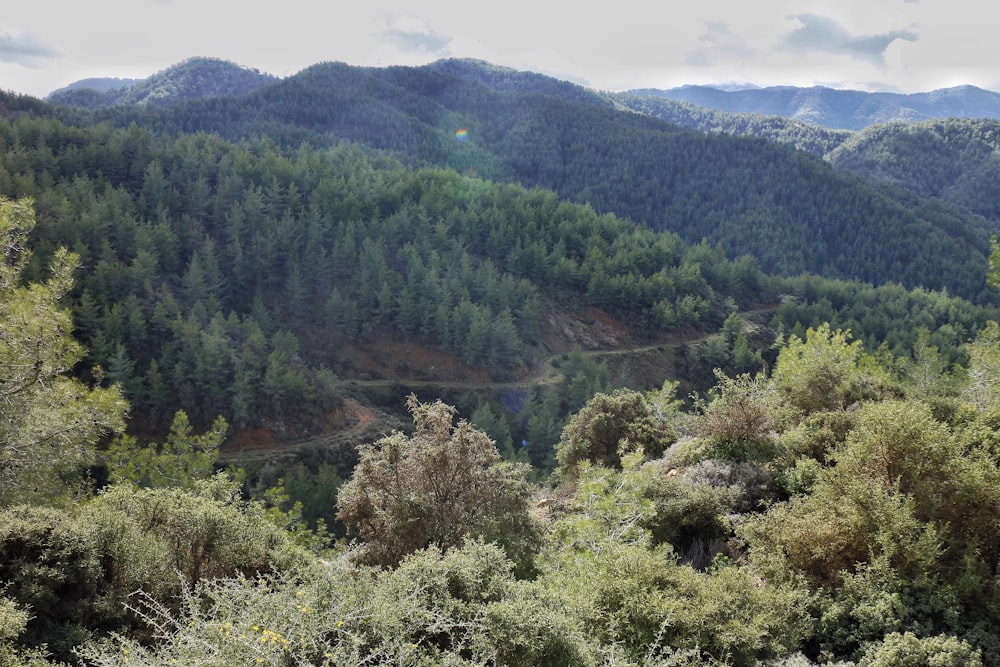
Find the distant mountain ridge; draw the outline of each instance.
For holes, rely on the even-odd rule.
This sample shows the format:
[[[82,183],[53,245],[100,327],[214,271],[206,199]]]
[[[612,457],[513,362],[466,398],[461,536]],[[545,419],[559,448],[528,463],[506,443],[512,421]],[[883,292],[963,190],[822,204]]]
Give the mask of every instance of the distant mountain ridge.
[[[1000,118],[1000,94],[968,85],[920,93],[906,94],[841,90],[818,86],[805,88],[784,86],[751,89],[725,90],[708,86],[685,86],[669,89],[637,89],[626,92],[632,96],[665,98],[728,112],[776,115],[809,122],[835,129],[859,130],[873,124],[895,121],[913,122],[938,118]]]
[[[171,106],[192,100],[243,95],[254,91],[278,80],[275,76],[219,59],[199,57],[194,57],[172,66],[145,79],[132,80],[124,79],[87,79],[73,83],[50,94],[46,99],[56,104],[78,107],[92,110],[106,107],[123,106],[144,106],[158,108]]]
[[[785,143],[819,157],[824,157],[853,135],[853,131],[833,129],[809,122],[778,115],[769,115],[758,113],[720,111],[685,102],[660,97],[644,96],[622,93],[609,93],[607,97],[621,108],[685,127],[701,131],[759,138]]]
[[[144,79],[128,78],[97,77],[78,80],[49,94],[49,98],[65,93],[69,91],[84,89],[98,91],[105,91],[131,87]]]

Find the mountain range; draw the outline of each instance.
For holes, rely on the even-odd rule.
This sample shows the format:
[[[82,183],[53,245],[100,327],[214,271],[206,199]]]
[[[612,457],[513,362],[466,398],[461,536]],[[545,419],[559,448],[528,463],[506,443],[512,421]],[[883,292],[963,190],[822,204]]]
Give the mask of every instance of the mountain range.
[[[647,88],[604,94],[612,98],[661,98],[724,112],[778,116],[838,130],[859,130],[873,124],[895,121],[910,122],[943,118],[1000,118],[1000,93],[967,85],[909,94],[835,89],[821,86],[805,87],[783,86],[761,87],[746,84],[725,86],[688,85],[667,89]],[[46,99],[55,103],[91,108],[121,105],[148,104],[167,106],[190,100],[245,94],[277,81],[275,77],[216,58],[193,57],[144,79],[94,78],[80,80],[49,94]],[[510,70],[480,62],[481,70],[465,69],[464,73],[499,90],[544,90],[582,99],[590,96],[585,88],[539,74]],[[435,65],[457,71],[470,61],[450,60]]]
[[[970,297],[985,295],[982,281],[989,238],[999,224],[985,203],[994,186],[972,178],[952,177],[965,184],[946,197],[915,182],[902,193],[897,187],[913,175],[892,176],[902,165],[888,158],[879,170],[861,168],[850,152],[872,143],[847,142],[854,134],[780,117],[710,111],[660,98],[601,93],[549,77],[468,60],[442,60],[423,67],[368,68],[323,62],[282,80],[271,80],[227,62],[195,58],[118,92],[120,103],[95,110],[96,117],[124,127],[132,123],[176,136],[191,132],[210,132],[234,141],[263,136],[290,148],[304,143],[327,147],[347,140],[392,153],[408,164],[446,167],[468,175],[550,189],[570,200],[675,233],[691,244],[704,240],[721,245],[729,256],[753,255],[765,271],[791,275],[812,271],[830,277],[942,289]],[[899,123],[883,133],[895,134],[911,126]],[[961,199],[974,193],[978,204],[966,206]],[[939,94],[925,97],[952,101],[955,95]],[[952,169],[971,169],[972,162],[955,164]],[[766,89],[734,92],[767,93]]]
[[[39,280],[57,247],[73,248],[82,262],[72,300],[77,333],[90,352],[86,367],[124,388],[137,413],[133,429],[156,437],[180,408],[202,429],[222,413],[239,432],[238,441],[270,443],[395,427],[361,409],[390,409],[406,389],[450,392],[481,425],[493,417],[497,441],[527,442],[526,457],[546,469],[566,415],[609,386],[661,386],[664,376],[685,381],[684,392],[706,388],[715,368],[752,373],[774,361],[775,340],[829,322],[868,344],[906,356],[921,335],[951,363],[961,363],[961,346],[995,314],[997,298],[985,285],[991,236],[998,230],[995,121],[950,119],[874,125],[861,131],[834,130],[788,118],[711,110],[662,98],[603,93],[540,75],[467,60],[444,60],[421,67],[366,68],[323,62],[284,79],[268,79],[221,60],[192,59],[133,85],[109,90],[119,102],[87,108],[9,94],[0,95],[0,197],[32,197],[37,217],[27,278]]]
[[[967,85],[911,94],[838,90],[820,86],[804,88],[785,86],[729,90],[705,86],[685,86],[663,90],[655,89],[638,89],[627,92],[638,97],[659,97],[729,112],[776,115],[809,122],[836,129],[859,130],[869,125],[893,121],[916,121],[947,117],[964,118],[1000,118],[1000,94]]]

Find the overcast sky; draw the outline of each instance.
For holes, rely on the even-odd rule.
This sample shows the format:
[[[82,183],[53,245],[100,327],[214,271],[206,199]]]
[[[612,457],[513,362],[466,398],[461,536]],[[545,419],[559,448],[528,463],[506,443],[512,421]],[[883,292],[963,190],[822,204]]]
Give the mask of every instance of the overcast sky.
[[[533,70],[602,90],[743,82],[761,85],[825,85],[830,87],[914,92],[967,83],[1000,91],[1000,40],[996,35],[999,0],[689,0],[685,2],[622,0],[590,4],[518,0],[481,3],[446,0],[241,0],[10,0],[0,13],[0,89],[40,96],[86,77],[145,77],[194,55],[220,58],[284,77],[318,62],[341,61],[357,65],[423,64],[444,57],[473,57],[516,68]]]

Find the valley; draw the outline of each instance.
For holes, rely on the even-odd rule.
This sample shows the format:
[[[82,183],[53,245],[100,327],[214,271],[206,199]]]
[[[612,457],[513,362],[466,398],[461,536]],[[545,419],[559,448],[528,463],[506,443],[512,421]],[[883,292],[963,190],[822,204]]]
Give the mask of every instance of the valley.
[[[419,66],[363,67],[324,61],[282,78],[218,59],[191,58],[144,79],[86,79],[39,99],[0,91],[0,664],[15,667],[161,667],[176,665],[679,667],[960,665],[1000,667],[1000,179],[996,94],[966,87],[906,98],[815,88],[729,91],[682,88],[712,109],[652,89],[613,93],[477,60],[447,58]],[[755,100],[752,114],[726,106],[737,97]]]

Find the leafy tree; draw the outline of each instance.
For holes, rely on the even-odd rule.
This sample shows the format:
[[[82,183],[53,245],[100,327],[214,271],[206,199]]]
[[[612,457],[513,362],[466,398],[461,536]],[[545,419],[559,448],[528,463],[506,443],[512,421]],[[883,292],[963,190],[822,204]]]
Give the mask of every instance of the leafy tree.
[[[415,430],[411,437],[397,432],[374,443],[362,446],[359,451],[359,461],[352,479],[342,487],[338,499],[338,516],[365,544],[363,560],[382,565],[396,565],[407,554],[431,545],[446,550],[461,545],[467,537],[476,537],[499,542],[522,571],[528,568],[537,539],[537,528],[527,511],[531,490],[526,481],[528,465],[502,462],[492,439],[463,420],[454,425],[455,409],[438,401],[432,404],[421,403],[411,394],[406,404],[413,417]]]
[[[957,392],[957,379],[955,373],[937,347],[931,343],[929,330],[924,329],[919,332],[918,337],[904,371],[908,394],[920,398],[947,397],[954,396]]]
[[[104,433],[123,430],[126,404],[118,388],[91,388],[68,374],[83,356],[83,348],[72,339],[72,324],[69,312],[60,307],[60,301],[72,287],[72,273],[77,265],[76,256],[62,250],[55,252],[50,267],[51,277],[44,283],[21,286],[19,280],[28,259],[25,241],[34,224],[32,201],[0,199],[0,373],[0,503],[49,496],[62,489],[66,478],[92,462],[94,445]]]

